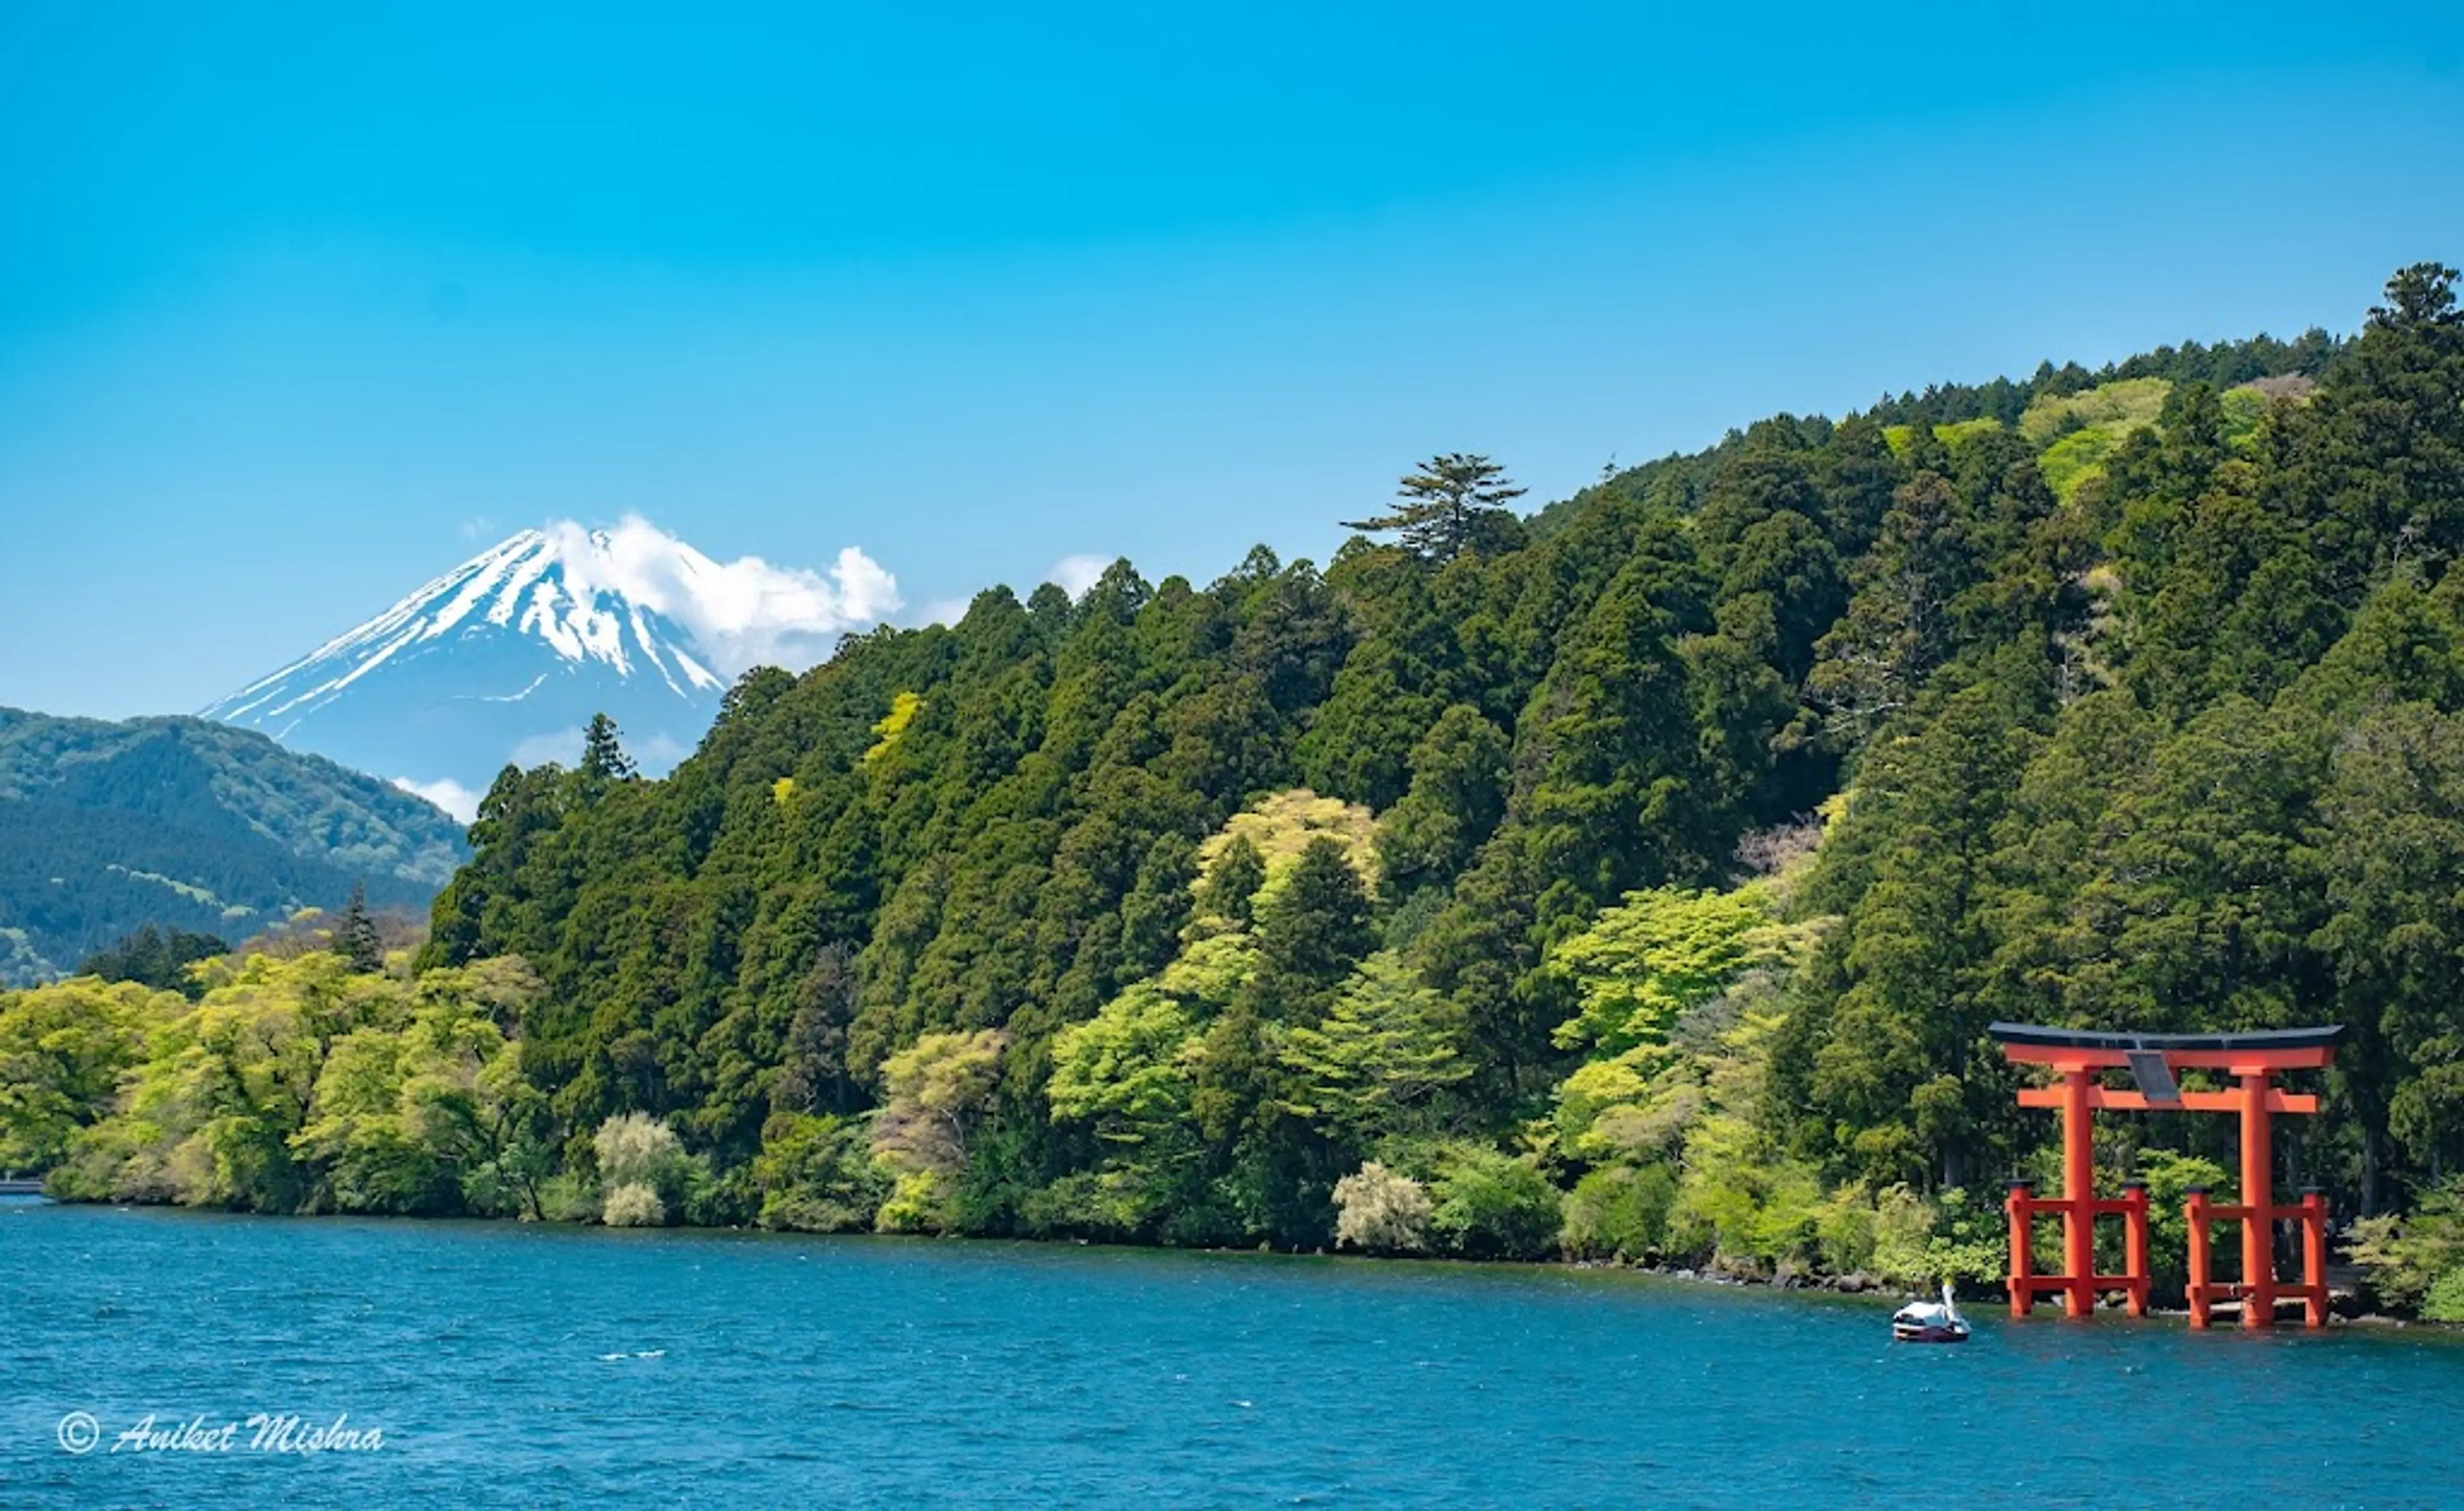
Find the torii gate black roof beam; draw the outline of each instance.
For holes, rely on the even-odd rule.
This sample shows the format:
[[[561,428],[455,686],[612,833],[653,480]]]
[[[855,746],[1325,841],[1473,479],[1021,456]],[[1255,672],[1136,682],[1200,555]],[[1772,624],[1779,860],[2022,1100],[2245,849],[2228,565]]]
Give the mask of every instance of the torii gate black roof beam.
[[[2148,1034],[2073,1029],[1996,1021],[1988,1025],[1988,1033],[1998,1042],[2040,1047],[2121,1051],[2135,1049],[2162,1051],[2220,1052],[2308,1049],[2329,1045],[2342,1034],[2343,1025],[2211,1034]]]

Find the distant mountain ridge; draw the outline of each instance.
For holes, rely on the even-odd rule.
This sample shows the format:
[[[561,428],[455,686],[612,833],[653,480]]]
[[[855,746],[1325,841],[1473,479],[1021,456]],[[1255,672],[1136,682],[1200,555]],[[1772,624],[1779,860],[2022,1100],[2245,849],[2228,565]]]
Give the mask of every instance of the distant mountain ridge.
[[[183,715],[108,722],[0,708],[0,985],[44,979],[71,971],[86,955],[147,922],[238,938],[305,907],[338,907],[360,883],[377,905],[423,906],[467,854],[460,824],[430,802],[327,759],[288,750],[262,734]]]
[[[571,758],[581,730],[596,712],[613,716],[644,767],[662,772],[699,740],[726,689],[675,623],[614,584],[641,564],[615,562],[609,532],[525,530],[433,580],[376,616],[201,711],[202,717],[262,731],[275,739],[426,790],[442,780],[475,798],[506,763]],[[729,570],[681,543],[655,537],[665,547],[654,570],[690,594]]]

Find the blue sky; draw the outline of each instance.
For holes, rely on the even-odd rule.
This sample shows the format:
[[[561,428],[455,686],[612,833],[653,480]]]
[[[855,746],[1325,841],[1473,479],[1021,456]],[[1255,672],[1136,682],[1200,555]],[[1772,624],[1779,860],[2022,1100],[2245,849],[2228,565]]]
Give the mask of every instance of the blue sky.
[[[1837,411],[1904,386],[2120,356],[2166,340],[2353,326],[2394,265],[2464,252],[2464,39],[2416,8],[1710,7],[1405,6],[701,8],[121,6],[15,0],[0,22],[0,703],[105,715],[191,709],[299,653],[518,526],[640,514],[715,556],[820,568],[852,543],[895,573],[913,618],[999,580],[1027,587],[1066,556],[1128,554],[1151,574],[1218,575],[1253,540],[1321,559],[1411,461],[1441,449],[1496,454],[1540,499],[1777,409]]]

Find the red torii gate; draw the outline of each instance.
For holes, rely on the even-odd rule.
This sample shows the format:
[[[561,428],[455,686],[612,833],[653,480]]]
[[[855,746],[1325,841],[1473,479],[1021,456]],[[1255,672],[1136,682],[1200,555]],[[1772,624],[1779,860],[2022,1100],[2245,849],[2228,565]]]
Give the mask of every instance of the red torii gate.
[[[2192,1327],[2206,1328],[2214,1301],[2239,1300],[2244,1327],[2273,1326],[2277,1297],[2299,1296],[2309,1327],[2325,1325],[2325,1199],[2316,1188],[2306,1189],[2299,1206],[2277,1205],[2273,1189],[2272,1114],[2317,1112],[2318,1097],[2275,1090],[2274,1078],[2288,1070],[2324,1067],[2342,1026],[2211,1035],[2156,1035],[2095,1032],[1997,1022],[1988,1028],[2012,1062],[2049,1065],[2060,1078],[2059,1085],[2020,1089],[2019,1106],[2060,1109],[2063,1115],[2064,1193],[2060,1198],[2035,1198],[2029,1181],[2013,1181],[2006,1205],[2011,1228],[2010,1303],[2013,1317],[2026,1317],[2039,1293],[2063,1295],[2067,1316],[2087,1316],[2100,1291],[2122,1290],[2132,1316],[2145,1314],[2149,1281],[2146,1191],[2143,1182],[2129,1182],[2122,1199],[2095,1198],[2091,1114],[2094,1109],[2230,1111],[2240,1116],[2241,1203],[2212,1205],[2202,1189],[2189,1195],[2189,1301]],[[2217,1283],[2211,1279],[2211,1221],[2238,1219],[2242,1226],[2241,1281]],[[2035,1275],[2031,1252],[2033,1217],[2058,1213],[2064,1223],[2064,1271],[2057,1275]],[[2303,1279],[2299,1284],[2279,1283],[2274,1269],[2273,1224],[2281,1218],[2299,1221],[2303,1231]],[[2094,1218],[2116,1215],[2125,1218],[2125,1274],[2094,1275]],[[2174,1073],[2193,1068],[2224,1072],[2238,1084],[2225,1091],[2182,1091]],[[2130,1069],[2137,1090],[2107,1089],[2100,1083],[2101,1070]]]

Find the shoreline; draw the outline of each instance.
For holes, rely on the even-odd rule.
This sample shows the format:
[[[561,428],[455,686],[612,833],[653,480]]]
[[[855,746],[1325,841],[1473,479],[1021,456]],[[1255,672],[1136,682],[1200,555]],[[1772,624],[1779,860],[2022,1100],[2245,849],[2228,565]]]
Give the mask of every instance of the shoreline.
[[[1096,1248],[1129,1253],[1439,1264],[1514,1273],[1567,1272],[1626,1275],[1684,1285],[1727,1289],[1817,1294],[1882,1305],[1928,1296],[1858,1271],[1842,1276],[1740,1276],[1686,1266],[1590,1259],[1485,1259],[1442,1255],[1230,1247],[1189,1247],[1078,1238],[1014,1236],[841,1232],[674,1223],[656,1228],[622,1229],[592,1222],[491,1216],[350,1213],[277,1214],[153,1203],[65,1199],[36,1193],[0,1194],[0,1207],[19,1202],[72,1208],[299,1221],[333,1219],[387,1223],[447,1223],[564,1233],[731,1235],[783,1239],[891,1239],[903,1241],[1005,1244],[1045,1249]],[[2377,1312],[2339,1311],[2331,1306],[2328,1328],[2350,1325],[2464,1334],[2464,1326]],[[2146,1319],[2179,1320],[2189,1316],[2186,1306],[2150,1306]],[[2006,1294],[1994,1287],[1960,1298],[1964,1301],[2000,1303]],[[2099,1304],[2096,1316],[2124,1316],[2121,1305]],[[2046,1316],[2061,1321],[2057,1306],[2048,1305]],[[2349,1303],[2351,1293],[2339,1293],[2336,1300]]]

